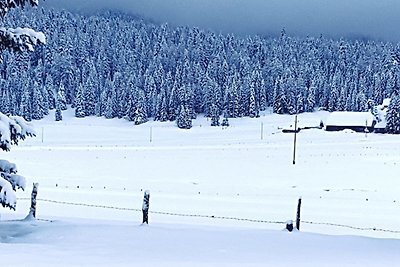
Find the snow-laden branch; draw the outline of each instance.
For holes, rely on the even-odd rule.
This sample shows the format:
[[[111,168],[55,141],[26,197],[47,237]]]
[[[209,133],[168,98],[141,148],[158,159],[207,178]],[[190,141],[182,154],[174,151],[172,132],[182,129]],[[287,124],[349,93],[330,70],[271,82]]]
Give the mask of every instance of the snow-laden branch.
[[[44,44],[46,43],[45,35],[41,32],[37,32],[29,28],[10,28],[0,27],[0,53],[4,50],[9,49],[15,51],[34,51],[34,46],[39,43]],[[38,4],[38,0],[0,0],[0,17],[4,17],[6,15],[10,8],[25,7],[26,5],[37,6]]]
[[[16,194],[14,190],[13,191],[12,186],[9,181],[5,180],[2,175],[0,178],[0,204],[4,207],[8,207],[15,210],[16,204]]]
[[[0,160],[0,204],[4,207],[8,207],[15,210],[16,204],[16,189],[20,189],[24,190],[26,186],[26,179],[22,176],[16,174],[17,170],[16,165],[5,160]],[[7,151],[10,150],[11,144],[18,144],[18,141],[26,138],[26,136],[34,136],[35,134],[33,127],[22,118],[17,116],[7,116],[0,112],[0,148]]]
[[[0,204],[4,207],[8,207],[15,210],[16,204],[16,189],[20,189],[25,190],[26,186],[26,181],[25,177],[15,174],[11,174],[0,172]]]
[[[15,192],[16,189],[21,189],[24,191],[26,187],[26,180],[23,176],[15,174],[1,173],[2,178],[9,182],[11,184],[12,188]]]
[[[35,130],[31,124],[21,117],[17,116],[7,116],[0,112],[0,148],[6,151],[10,151],[11,145],[18,145],[19,140],[24,140],[27,136],[29,137],[36,136]]]
[[[16,165],[6,160],[0,160],[0,204],[4,207],[8,207],[11,209],[15,209],[16,203],[16,195],[15,190],[20,189],[25,190],[26,186],[26,181],[25,177],[16,174],[17,170]]]
[[[8,207],[15,210],[16,204],[16,195],[15,190],[20,189],[24,190],[26,186],[26,179],[22,176],[16,174],[17,170],[16,165],[5,160],[0,160],[0,204],[4,207]],[[28,136],[35,136],[35,132],[32,126],[22,118],[18,116],[7,116],[0,112],[0,148],[7,151],[10,150],[11,145],[18,144],[19,139],[23,140]]]
[[[16,51],[33,51],[35,46],[40,43],[45,45],[46,41],[45,35],[41,32],[37,32],[32,29],[28,28],[8,28],[0,27],[0,50],[10,49]]]

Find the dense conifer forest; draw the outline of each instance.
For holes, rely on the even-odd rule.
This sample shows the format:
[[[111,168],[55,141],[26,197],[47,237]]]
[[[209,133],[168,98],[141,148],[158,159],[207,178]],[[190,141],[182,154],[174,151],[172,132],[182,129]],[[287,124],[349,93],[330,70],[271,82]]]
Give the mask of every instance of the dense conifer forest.
[[[22,116],[29,121],[43,118],[51,109],[56,109],[55,120],[62,120],[62,112],[69,104],[76,109],[76,117],[101,116],[108,118],[125,118],[139,125],[151,119],[161,121],[176,121],[179,128],[190,128],[192,119],[198,114],[209,116],[213,125],[219,125],[220,117],[233,118],[246,116],[256,117],[269,107],[277,114],[293,114],[321,109],[332,111],[367,111],[387,97],[393,98],[389,116],[397,116],[400,106],[397,95],[399,90],[400,78],[395,54],[398,48],[394,43],[385,42],[307,37],[303,38],[288,36],[284,30],[276,38],[257,36],[240,37],[229,34],[225,35],[192,27],[177,27],[149,22],[133,16],[112,12],[108,12],[90,16],[55,10],[39,9],[31,12],[13,11],[4,19],[4,24],[12,26],[17,16],[19,23],[45,32],[48,44],[36,48],[34,53],[3,53],[0,68],[0,112]]]

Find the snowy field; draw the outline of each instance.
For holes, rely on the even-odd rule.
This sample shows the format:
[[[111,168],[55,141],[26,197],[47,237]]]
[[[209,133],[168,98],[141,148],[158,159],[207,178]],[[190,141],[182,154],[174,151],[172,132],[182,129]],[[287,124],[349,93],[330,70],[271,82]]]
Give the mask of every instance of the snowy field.
[[[193,121],[193,129],[180,131],[173,123],[151,122],[138,126],[124,120],[107,120],[103,118],[74,118],[71,110],[63,113],[63,122],[55,122],[53,113],[46,119],[34,122],[38,137],[23,142],[1,157],[17,164],[19,173],[27,178],[29,187],[25,192],[18,191],[17,212],[1,209],[0,229],[1,266],[263,266],[393,266],[400,261],[400,197],[399,193],[400,149],[400,136],[354,133],[350,131],[328,132],[319,129],[303,130],[297,135],[296,165],[292,165],[293,153],[293,134],[282,133],[282,128],[289,128],[294,122],[294,116],[265,113],[259,118],[231,119],[229,128],[211,127],[206,118],[201,117]],[[28,213],[33,182],[39,182],[37,221],[19,221]],[[302,217],[301,232],[283,232],[285,220],[295,219],[298,197],[302,196]],[[325,112],[299,115],[299,127],[316,126],[329,115]],[[151,190],[149,225],[141,225],[141,208],[144,190]],[[178,216],[163,213],[169,213],[198,216]],[[213,216],[232,219],[209,218]]]

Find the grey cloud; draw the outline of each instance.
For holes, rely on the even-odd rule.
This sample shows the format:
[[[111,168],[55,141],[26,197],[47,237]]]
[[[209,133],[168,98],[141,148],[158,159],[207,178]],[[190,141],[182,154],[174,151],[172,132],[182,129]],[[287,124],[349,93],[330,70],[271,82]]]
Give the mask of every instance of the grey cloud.
[[[173,25],[185,25],[196,26],[226,33],[231,32],[238,34],[277,34],[284,27],[289,34],[305,36],[306,35],[317,36],[321,34],[330,36],[341,37],[362,36],[392,41],[400,41],[400,32],[397,27],[400,23],[400,1],[396,0],[85,0],[70,0],[66,1],[56,0],[47,0],[43,4],[49,6],[73,8],[87,11],[91,11],[109,7],[145,16],[159,22],[167,22]]]

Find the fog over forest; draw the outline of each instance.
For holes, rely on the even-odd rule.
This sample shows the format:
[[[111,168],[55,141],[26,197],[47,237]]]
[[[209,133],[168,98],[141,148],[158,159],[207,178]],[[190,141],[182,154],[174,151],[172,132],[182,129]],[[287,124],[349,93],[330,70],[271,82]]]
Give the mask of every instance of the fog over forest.
[[[321,34],[334,37],[367,38],[396,42],[400,41],[400,33],[398,25],[400,25],[400,17],[397,12],[400,8],[400,1],[396,0],[288,0],[133,0],[70,0],[66,1],[54,0],[47,0],[41,5],[57,7],[64,7],[86,11],[95,11],[106,8],[111,8],[142,15],[158,22],[167,22],[173,25],[183,25],[196,26],[224,33],[231,32],[242,35],[253,34],[278,34],[283,27],[290,35],[309,36],[317,36]]]

